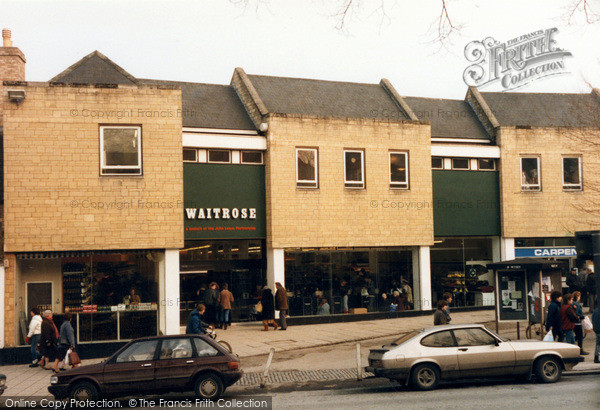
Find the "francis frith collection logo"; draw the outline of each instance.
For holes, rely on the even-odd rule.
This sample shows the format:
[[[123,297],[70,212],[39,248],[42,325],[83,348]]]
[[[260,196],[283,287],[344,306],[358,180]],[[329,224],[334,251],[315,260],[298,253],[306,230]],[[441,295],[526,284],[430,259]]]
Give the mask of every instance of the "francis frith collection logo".
[[[551,28],[522,35],[505,42],[500,42],[489,36],[481,41],[471,41],[465,48],[464,55],[471,64],[464,70],[463,79],[467,85],[485,88],[499,85],[502,92],[516,89],[526,86],[534,81],[558,75],[567,74],[564,58],[572,56],[570,52],[558,47],[555,38],[558,28]]]

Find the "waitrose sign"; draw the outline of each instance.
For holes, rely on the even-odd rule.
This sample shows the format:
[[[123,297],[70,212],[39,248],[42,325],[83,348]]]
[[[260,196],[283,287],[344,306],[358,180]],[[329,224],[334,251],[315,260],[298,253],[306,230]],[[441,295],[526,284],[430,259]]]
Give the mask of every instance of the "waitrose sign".
[[[265,192],[265,179],[263,166],[231,164],[210,164],[184,163],[184,229],[185,239],[257,239],[266,237]]]

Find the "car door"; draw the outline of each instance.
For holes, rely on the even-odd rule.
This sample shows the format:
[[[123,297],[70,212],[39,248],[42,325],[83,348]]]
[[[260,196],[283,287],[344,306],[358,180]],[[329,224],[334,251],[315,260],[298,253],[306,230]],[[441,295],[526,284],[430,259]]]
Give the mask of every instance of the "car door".
[[[423,347],[420,353],[420,357],[426,357],[432,359],[439,364],[443,378],[452,378],[458,376],[459,371],[458,360],[458,353],[454,338],[450,330],[445,330],[430,334],[422,338],[420,343]]]
[[[510,374],[514,371],[515,363],[515,352],[510,344],[501,342],[481,327],[454,329],[453,332],[457,343],[458,353],[458,361],[461,377],[475,377],[496,376]]]
[[[191,380],[195,372],[195,361],[193,349],[191,341],[189,337],[175,338],[163,339],[161,344],[159,356],[156,363],[155,376],[156,389],[179,390],[183,390],[191,384]]]
[[[104,383],[107,394],[124,394],[130,392],[147,392],[154,389],[154,377],[157,348],[159,340],[146,340],[135,342],[130,345],[115,357],[111,358],[104,368]]]

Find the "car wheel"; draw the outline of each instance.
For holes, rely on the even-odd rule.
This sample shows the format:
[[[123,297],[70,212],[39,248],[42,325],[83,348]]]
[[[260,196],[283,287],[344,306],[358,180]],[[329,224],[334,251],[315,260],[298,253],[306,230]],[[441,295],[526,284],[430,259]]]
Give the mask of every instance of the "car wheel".
[[[195,387],[195,393],[197,397],[204,399],[216,399],[221,396],[224,390],[223,384],[221,380],[217,375],[213,374],[206,374],[201,376],[196,380]]]
[[[544,383],[552,383],[556,382],[561,379],[562,371],[562,367],[560,363],[556,358],[552,357],[543,357],[537,361],[535,367],[535,374],[538,380],[542,381]]]
[[[413,370],[411,374],[411,385],[415,388],[419,390],[431,390],[436,388],[439,382],[440,376],[438,368],[436,366],[429,364],[422,364],[416,366]]]
[[[89,400],[96,400],[98,397],[98,391],[97,387],[93,384],[89,382],[79,382],[72,387],[70,391],[70,398],[80,401]]]

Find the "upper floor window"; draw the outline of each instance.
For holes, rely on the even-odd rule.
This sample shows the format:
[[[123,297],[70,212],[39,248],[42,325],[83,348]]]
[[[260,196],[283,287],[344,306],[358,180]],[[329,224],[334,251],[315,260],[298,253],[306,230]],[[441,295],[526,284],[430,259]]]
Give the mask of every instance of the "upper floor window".
[[[100,133],[101,169],[101,175],[142,175],[141,126],[100,126]]]
[[[297,187],[306,188],[318,188],[318,151],[314,148],[296,148],[296,179]]]
[[[263,153],[260,151],[241,151],[241,163],[244,164],[262,164],[263,162]]]
[[[210,149],[212,150],[208,150],[208,162],[211,163],[230,163],[231,161],[231,151],[229,150],[224,150]]]
[[[541,190],[540,171],[540,158],[536,156],[529,157],[521,157],[521,186],[522,190]]]
[[[562,161],[563,165],[563,189],[568,190],[582,190],[582,174],[581,157],[563,157]]]
[[[496,164],[495,159],[489,158],[482,158],[478,159],[478,169],[481,170],[488,170],[492,171],[496,169],[495,162]]]
[[[444,158],[440,157],[432,157],[432,169],[444,169]]]
[[[452,169],[469,170],[470,168],[470,160],[467,158],[452,158]]]
[[[390,168],[390,188],[408,189],[409,185],[408,180],[408,152],[389,152]]]
[[[345,174],[344,172],[345,186],[347,188],[359,188],[361,189],[365,187],[364,174],[364,150],[344,150]]]
[[[183,161],[186,162],[196,162],[198,161],[197,156],[198,158],[198,150],[196,149],[188,149],[184,148],[183,151]]]

